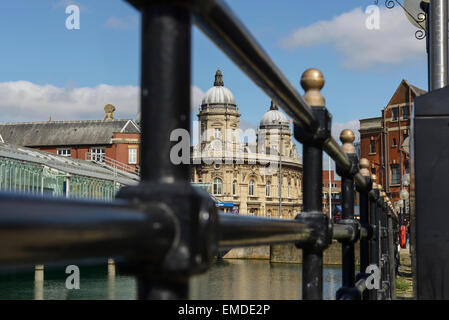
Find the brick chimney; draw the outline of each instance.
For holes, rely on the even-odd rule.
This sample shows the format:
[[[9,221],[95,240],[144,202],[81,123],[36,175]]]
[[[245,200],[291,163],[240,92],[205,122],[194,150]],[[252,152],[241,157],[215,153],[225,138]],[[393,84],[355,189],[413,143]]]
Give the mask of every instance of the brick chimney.
[[[112,104],[108,104],[104,106],[105,116],[104,120],[106,121],[109,120],[114,120],[114,112],[116,109]]]

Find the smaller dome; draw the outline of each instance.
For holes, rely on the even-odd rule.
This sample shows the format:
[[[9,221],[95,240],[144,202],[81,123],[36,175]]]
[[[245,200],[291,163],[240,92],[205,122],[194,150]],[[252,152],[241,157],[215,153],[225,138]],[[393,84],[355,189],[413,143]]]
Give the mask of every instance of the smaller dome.
[[[222,75],[221,71],[218,69],[215,76],[214,86],[207,91],[204,96],[202,100],[202,105],[231,105],[235,106],[236,104],[234,97],[231,91],[225,87],[223,82]]]
[[[277,106],[271,101],[271,105],[269,111],[267,111],[260,121],[260,126],[258,126],[262,129],[267,128],[277,128],[281,124],[282,127],[287,128],[289,127],[289,122],[285,115],[279,111]]]

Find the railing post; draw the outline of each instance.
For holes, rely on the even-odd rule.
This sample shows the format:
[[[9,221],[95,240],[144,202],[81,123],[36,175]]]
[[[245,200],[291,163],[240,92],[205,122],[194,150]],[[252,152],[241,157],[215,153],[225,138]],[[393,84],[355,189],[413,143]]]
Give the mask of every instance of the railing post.
[[[386,275],[386,283],[388,291],[387,295],[389,299],[392,299],[391,292],[392,294],[392,287],[391,289],[392,281],[391,268],[393,263],[391,260],[392,249],[391,242],[392,236],[390,231],[389,214],[388,200],[388,196],[384,195],[384,201],[383,208],[385,228],[385,254],[387,263],[385,271]]]
[[[395,270],[396,262],[395,255],[396,251],[395,244],[395,236],[397,239],[397,234],[395,230],[393,217],[394,213],[390,207],[388,207],[388,236],[389,256],[389,260],[390,264],[389,264],[390,296],[391,300],[395,298],[396,289],[395,286],[396,274]]]
[[[300,124],[295,123],[294,131],[295,133],[295,138],[303,144],[303,209],[304,213],[297,215],[296,219],[304,219],[313,223],[317,237],[313,243],[302,244],[300,247],[303,249],[302,262],[303,269],[302,276],[302,298],[307,300],[323,298],[323,250],[331,243],[331,238],[329,224],[329,217],[322,212],[322,161],[323,151],[322,144],[326,139],[330,137],[331,127],[331,117],[325,106],[325,101],[320,91],[324,84],[324,79],[322,73],[316,69],[308,69],[303,74],[301,80],[301,84],[305,91],[304,99],[312,108],[314,114],[317,118],[320,125],[314,134],[310,133]]]
[[[189,276],[201,272],[208,268],[217,249],[217,211],[213,201],[207,193],[192,187],[189,181],[190,163],[190,135],[191,45],[191,9],[188,4],[177,1],[148,1],[128,0],[141,11],[141,121],[141,182],[138,186],[123,188],[118,193],[117,197],[129,199],[143,210],[148,203],[156,204],[165,209],[177,226],[177,239],[161,264],[156,266],[139,263],[125,267],[126,271],[137,275],[138,299],[188,299]]]
[[[371,240],[372,234],[372,229],[369,223],[369,213],[368,194],[371,189],[371,180],[369,170],[369,162],[366,158],[361,158],[359,163],[361,175],[365,178],[369,187],[365,190],[361,190],[361,189],[357,187],[360,197],[360,222],[361,226],[369,230],[371,234],[368,238],[364,238],[360,240],[360,270],[359,277],[363,278],[367,278],[366,270],[369,265],[371,244],[373,241]],[[363,300],[368,300],[370,296],[368,290],[364,290],[363,294],[362,296]]]
[[[337,292],[337,299],[361,299],[360,294],[355,287],[355,265],[354,242],[358,240],[360,235],[360,231],[358,222],[354,220],[354,194],[355,196],[354,180],[353,176],[358,170],[358,158],[353,143],[355,139],[354,133],[350,129],[346,129],[341,132],[340,139],[343,144],[342,148],[351,162],[351,168],[349,171],[345,171],[341,168],[337,167],[337,173],[342,177],[342,219],[338,223],[352,226],[354,231],[354,235],[352,239],[346,240],[342,240],[342,287]]]
[[[377,178],[374,174],[371,176],[372,182],[372,189],[370,192],[369,224],[374,228],[374,238],[369,244],[370,250],[369,263],[372,265],[376,265],[380,270],[379,249],[381,236],[378,215],[378,211],[377,200],[379,196],[379,191],[377,188]],[[369,291],[369,300],[378,300],[378,292],[376,288],[374,288]],[[381,283],[381,279],[379,279],[379,286]],[[380,271],[379,276],[380,278]]]
[[[388,225],[386,209],[386,194],[383,190],[382,184],[378,186],[380,192],[379,203],[379,213],[380,217],[379,221],[381,232],[380,258],[381,264],[380,263],[381,272],[381,293],[382,299],[390,299],[390,294],[389,282],[390,284],[389,275],[389,258],[388,249],[389,251],[388,242]]]

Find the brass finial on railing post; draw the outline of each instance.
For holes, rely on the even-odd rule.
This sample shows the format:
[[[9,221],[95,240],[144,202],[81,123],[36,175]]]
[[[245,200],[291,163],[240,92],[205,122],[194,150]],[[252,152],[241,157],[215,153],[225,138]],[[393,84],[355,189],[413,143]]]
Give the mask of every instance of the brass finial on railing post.
[[[304,100],[306,101],[309,106],[313,106],[317,107],[318,106],[325,107],[325,99],[320,91],[323,87],[325,83],[324,77],[320,70],[314,68],[310,68],[305,71],[302,75],[300,83],[305,92],[303,96]]]
[[[356,152],[353,143],[355,140],[355,136],[352,130],[348,129],[346,129],[342,131],[340,135],[340,140],[342,143],[342,150],[347,154],[355,154]]]
[[[360,172],[362,176],[366,177],[370,177],[369,167],[369,163],[368,159],[364,158],[361,158],[359,162]]]

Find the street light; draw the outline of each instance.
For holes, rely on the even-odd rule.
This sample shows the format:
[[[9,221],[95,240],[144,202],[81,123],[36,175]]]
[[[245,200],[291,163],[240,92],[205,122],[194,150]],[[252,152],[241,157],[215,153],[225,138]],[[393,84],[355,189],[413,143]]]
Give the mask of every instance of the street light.
[[[409,193],[406,189],[402,189],[400,192],[400,199],[402,200],[400,204],[400,207],[405,209],[401,210],[402,211],[403,211],[405,217],[406,211],[405,213],[406,209],[405,199],[406,201],[409,197]],[[402,217],[401,219],[401,223],[402,225],[404,221],[404,217]]]

